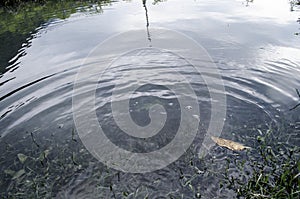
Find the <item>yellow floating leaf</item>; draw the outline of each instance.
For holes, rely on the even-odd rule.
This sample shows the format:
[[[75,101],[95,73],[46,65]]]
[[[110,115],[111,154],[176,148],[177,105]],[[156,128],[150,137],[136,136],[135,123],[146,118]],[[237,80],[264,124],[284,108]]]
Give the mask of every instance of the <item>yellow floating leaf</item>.
[[[211,137],[211,138],[217,145],[225,147],[231,150],[238,151],[240,151],[245,149],[249,149],[252,147],[245,146],[239,143],[233,141],[220,138],[212,136]]]

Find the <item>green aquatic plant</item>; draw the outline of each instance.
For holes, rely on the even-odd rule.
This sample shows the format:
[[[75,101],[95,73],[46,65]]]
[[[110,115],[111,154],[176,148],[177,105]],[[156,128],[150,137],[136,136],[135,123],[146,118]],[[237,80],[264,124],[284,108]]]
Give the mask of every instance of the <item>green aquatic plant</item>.
[[[170,190],[165,196],[168,198],[184,198],[192,196],[195,198],[206,198],[210,195],[206,193],[204,185],[198,183],[211,179],[217,180],[222,182],[218,188],[217,184],[213,191],[222,191],[231,190],[231,197],[244,198],[287,198],[291,199],[300,197],[300,163],[299,161],[300,151],[299,147],[292,147],[284,142],[280,142],[277,138],[273,137],[271,129],[264,133],[258,129],[258,135],[256,139],[257,147],[253,147],[251,150],[235,151],[216,145],[210,154],[206,157],[199,159],[196,153],[196,146],[192,144],[191,148],[180,160],[186,166],[179,168],[174,165],[169,168],[170,170],[174,169],[178,174],[173,179],[178,179],[181,189]],[[135,198],[148,197],[153,190],[149,190],[148,184],[140,185],[134,185],[136,189],[131,189],[126,186],[122,187],[119,183],[120,175],[127,175],[107,168],[103,168],[89,153],[81,143],[76,131],[73,129],[68,135],[66,140],[62,141],[53,136],[41,139],[42,132],[36,131],[29,133],[15,145],[11,145],[7,144],[2,165],[3,170],[0,174],[0,195],[10,198],[49,198],[56,197],[64,188],[69,183],[73,181],[75,177],[86,171],[94,164],[94,169],[90,178],[93,178],[97,184],[95,189],[100,190],[99,195],[101,197],[101,190],[110,193],[111,198]],[[215,158],[214,156],[225,156],[227,160]],[[25,145],[31,144],[31,147],[21,148]]]
[[[244,198],[248,199],[257,198],[257,199],[270,198],[295,199],[300,197],[300,162],[299,158],[300,154],[300,148],[296,146],[292,147],[271,137],[271,132],[270,130],[264,135],[260,130],[261,136],[256,137],[259,144],[256,151],[260,156],[252,157],[246,161],[244,160],[237,160],[227,159],[228,166],[226,171],[224,174],[224,181],[228,188],[234,190],[236,193],[238,198]],[[231,174],[228,171],[235,160],[238,170],[239,176]],[[239,178],[243,174],[246,167],[251,171],[247,175],[247,180]]]
[[[6,158],[1,164],[4,169],[0,174],[0,195],[7,198],[53,198],[61,188],[77,173],[87,167],[90,162],[92,162],[92,158],[86,150],[78,143],[73,129],[70,139],[60,142],[53,137],[42,140],[36,136],[38,131],[29,133],[14,146],[7,144],[6,149],[3,153]],[[31,147],[20,150],[20,146],[25,144],[31,144]]]

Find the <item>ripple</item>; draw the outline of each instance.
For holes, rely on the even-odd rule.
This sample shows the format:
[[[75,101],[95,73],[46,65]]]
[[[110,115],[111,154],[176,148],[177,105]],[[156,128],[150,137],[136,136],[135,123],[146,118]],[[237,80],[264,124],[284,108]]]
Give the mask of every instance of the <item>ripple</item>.
[[[83,59],[97,42],[103,41],[105,37],[113,32],[129,29],[133,27],[143,27],[143,22],[136,22],[143,17],[136,8],[141,4],[118,2],[107,15],[85,17],[77,14],[68,21],[51,20],[35,30],[39,33],[33,38],[29,38],[11,61],[6,73],[1,78],[0,89],[0,139],[2,152],[10,145],[18,148],[14,153],[9,151],[6,163],[0,165],[2,171],[16,164],[16,154],[35,150],[29,132],[34,132],[35,138],[42,148],[52,147],[58,150],[57,143],[67,141],[61,151],[67,154],[68,158],[73,157],[72,144],[84,148],[74,129],[74,123],[72,113],[72,96],[79,95],[85,96],[91,92],[91,86],[96,85],[94,106],[90,111],[95,111],[99,122],[112,142],[126,150],[139,153],[149,152],[162,148],[173,140],[181,119],[181,110],[192,110],[196,108],[189,105],[182,107],[178,101],[185,98],[195,99],[192,95],[172,92],[169,87],[179,88],[184,86],[182,80],[188,80],[197,96],[201,115],[193,115],[194,120],[199,120],[200,126],[194,143],[180,159],[167,167],[149,174],[128,174],[109,169],[91,157],[82,161],[89,164],[68,175],[57,194],[57,198],[83,198],[95,195],[105,198],[115,197],[120,198],[125,191],[136,196],[144,196],[148,194],[148,198],[162,198],[168,195],[178,199],[182,194],[191,198],[195,197],[196,190],[202,192],[204,197],[215,197],[220,195],[219,176],[211,176],[204,163],[200,162],[197,154],[211,119],[211,93],[222,94],[220,90],[214,89],[208,90],[204,77],[210,77],[215,83],[217,79],[212,73],[207,72],[200,74],[184,59],[173,53],[160,51],[154,48],[137,49],[126,53],[110,64],[102,74],[95,73],[80,82],[78,94],[73,93],[73,84],[78,67],[89,69],[89,65],[80,65]],[[228,103],[221,106],[227,107],[224,130],[220,132],[222,137],[242,143],[253,148],[257,147],[256,138],[259,134],[258,129],[263,131],[272,128],[273,135],[292,145],[299,145],[299,110],[289,111],[300,100],[294,90],[300,86],[299,49],[295,47],[282,47],[278,45],[284,41],[288,44],[292,42],[281,35],[273,35],[269,41],[268,27],[259,29],[254,27],[264,27],[265,22],[249,23],[244,15],[238,15],[232,20],[228,20],[233,14],[217,15],[228,17],[224,20],[216,18],[206,21],[214,12],[205,12],[211,5],[200,13],[197,2],[189,3],[193,19],[181,19],[177,17],[185,16],[179,3],[175,1],[160,3],[168,8],[165,14],[164,6],[152,7],[149,11],[149,18],[153,12],[165,19],[162,15],[166,15],[169,21],[149,23],[154,26],[159,24],[192,31],[206,44],[211,45],[211,55],[222,76]],[[166,117],[166,123],[158,133],[148,138],[137,138],[125,133],[114,120],[111,107],[112,101],[124,103],[130,112],[129,116],[119,110],[119,116],[132,118],[135,124],[142,128],[151,124],[151,110],[158,110],[158,114]],[[226,158],[235,158],[235,153],[216,146],[207,161],[217,172],[226,168]],[[273,30],[285,30],[285,26],[267,24]],[[134,10],[134,18],[126,18],[129,10]],[[229,172],[236,176],[234,165],[230,165]],[[78,106],[85,107],[88,101],[84,98]],[[162,109],[150,109],[155,105],[161,105]],[[207,62],[201,60],[205,69],[209,66]],[[94,63],[102,67],[105,62],[98,62]],[[196,189],[192,192],[187,182]],[[248,38],[255,40],[255,44],[250,43]],[[132,92],[128,92],[133,86],[137,88]],[[113,92],[117,92],[116,98],[112,98]],[[117,13],[122,11],[126,13],[119,16]],[[221,4],[217,0],[212,6]],[[49,160],[57,154],[50,154]],[[69,165],[58,166],[66,169]],[[186,79],[178,78],[178,73]],[[194,178],[195,171],[200,173]],[[204,25],[197,29],[197,24]],[[240,157],[247,156],[241,152]],[[147,82],[147,77],[153,81]],[[228,193],[228,198],[234,197]],[[114,56],[113,50],[109,55]],[[73,141],[75,135],[77,142]],[[270,41],[275,41],[271,46]],[[46,141],[53,138],[52,142]],[[97,80],[91,77],[96,76]]]

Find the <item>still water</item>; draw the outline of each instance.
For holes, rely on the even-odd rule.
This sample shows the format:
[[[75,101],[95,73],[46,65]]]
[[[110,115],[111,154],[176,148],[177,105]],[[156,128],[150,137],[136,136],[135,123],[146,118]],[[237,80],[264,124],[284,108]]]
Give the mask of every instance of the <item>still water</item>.
[[[256,137],[268,129],[272,129],[272,135],[291,146],[299,146],[300,108],[291,109],[300,101],[295,89],[300,87],[300,38],[298,34],[300,26],[297,21],[299,14],[297,6],[292,7],[288,0],[218,1],[169,0],[171,1],[147,1],[144,8],[142,1],[113,1],[100,4],[82,5],[74,4],[46,13],[46,17],[28,12],[27,20],[37,22],[31,31],[25,24],[29,21],[21,21],[20,29],[14,29],[6,11],[2,11],[0,16],[6,28],[1,34],[1,48],[6,50],[1,52],[0,105],[0,168],[1,172],[0,195],[20,198],[29,197],[87,198],[193,198],[200,195],[204,198],[231,198],[235,196],[231,190],[219,186],[223,176],[216,174],[225,167],[227,157],[236,157],[235,153],[216,146],[212,148],[211,155],[202,162],[198,156],[204,137],[210,126],[214,129],[220,122],[211,121],[213,103],[218,104],[220,109],[226,107],[226,114],[221,118],[224,125],[220,132],[213,132],[224,138],[240,142],[253,148],[257,147]],[[159,170],[142,174],[133,174],[111,169],[89,154],[79,137],[74,120],[72,101],[74,95],[82,95],[89,91],[90,85],[96,85],[95,93],[95,106],[89,111],[94,111],[105,134],[113,143],[126,150],[137,153],[151,152],[159,149],[171,142],[180,127],[182,109],[200,109],[200,114],[193,114],[199,123],[199,130],[192,144],[178,160]],[[226,104],[211,100],[213,93],[221,93],[218,89],[210,90],[204,74],[199,75],[187,61],[170,52],[162,52],[154,47],[159,38],[164,37],[175,43],[180,42],[169,35],[159,35],[158,29],[165,29],[175,31],[191,39],[206,50],[213,64],[217,67],[224,86],[223,93],[226,97]],[[131,51],[125,53],[110,65],[110,69],[103,72],[101,77],[95,79],[92,72],[80,79],[82,92],[74,94],[74,84],[81,68],[88,71],[91,63],[102,64],[99,60],[87,60],[97,48],[114,35],[132,30],[143,31],[144,36],[133,38],[126,37],[122,40]],[[151,123],[151,107],[155,104],[165,107],[159,111],[166,124],[160,129],[160,133],[148,139],[138,139],[123,133],[112,112],[112,93],[117,91],[119,101],[128,102],[128,109],[133,121],[139,126],[144,127]],[[182,106],[179,101],[186,96],[171,92],[169,87],[180,85],[173,68],[187,78],[197,97],[199,107]],[[114,40],[105,50],[112,56],[116,56],[120,44]],[[120,86],[115,90],[115,81],[124,74],[131,74],[129,78],[124,77]],[[125,121],[128,115],[122,115],[122,111],[117,110],[120,119]],[[141,80],[146,77],[153,79],[151,83],[144,84]],[[135,49],[136,43],[144,43],[144,49]],[[137,88],[133,94],[130,89],[134,84]],[[58,13],[70,13],[62,18]],[[208,170],[205,161],[212,165]],[[240,156],[247,156],[242,151]],[[85,106],[85,100],[80,105]]]

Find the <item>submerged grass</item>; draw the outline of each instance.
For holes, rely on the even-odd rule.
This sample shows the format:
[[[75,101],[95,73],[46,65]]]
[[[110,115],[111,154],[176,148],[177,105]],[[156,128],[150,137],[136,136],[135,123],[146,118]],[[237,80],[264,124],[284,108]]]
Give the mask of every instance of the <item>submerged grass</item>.
[[[270,129],[265,136],[258,136],[257,140],[259,144],[256,152],[260,155],[257,157],[253,157],[246,161],[244,160],[239,160],[234,163],[238,166],[238,170],[239,174],[244,174],[246,169],[251,171],[247,180],[241,179],[240,176],[234,175],[229,173],[230,167],[234,160],[230,159],[227,159],[228,166],[226,171],[224,174],[224,184],[230,189],[234,190],[237,194],[237,198],[244,198],[248,199],[253,198],[261,199],[266,198],[273,198],[292,199],[300,198],[300,163],[299,159],[300,153],[300,148],[295,146],[291,148],[290,146],[275,139],[271,135]]]
[[[54,197],[61,187],[67,184],[67,182],[85,167],[91,159],[87,151],[76,146],[77,141],[72,135],[72,139],[61,142],[56,141],[53,137],[42,141],[37,138],[36,133],[38,132],[31,132],[27,137],[22,140],[19,140],[18,144],[15,146],[7,144],[5,153],[4,151],[6,160],[1,161],[1,168],[6,168],[0,174],[1,181],[0,182],[0,187],[5,189],[0,189],[0,195],[3,198],[50,198]],[[24,149],[23,144],[29,145],[31,141],[31,146]]]
[[[274,137],[270,129],[265,133],[259,130],[260,134],[257,138],[257,147],[244,151],[234,151],[218,146],[215,147],[210,155],[200,159],[191,149],[182,159],[186,166],[180,169],[173,165],[170,169],[178,170],[178,175],[173,178],[177,180],[182,189],[170,191],[165,197],[170,198],[209,198],[211,193],[216,194],[222,198],[228,198],[229,196],[223,193],[230,193],[230,198],[260,199],[271,198],[293,199],[300,198],[300,163],[299,161],[300,151],[299,147],[292,147]],[[96,162],[83,147],[74,130],[72,130],[68,140],[59,143],[54,137],[43,142],[37,137],[37,132],[28,133],[28,139],[23,142],[31,141],[32,145],[30,149],[21,151],[16,147],[8,145],[6,155],[15,154],[13,164],[7,166],[1,174],[1,182],[7,185],[5,190],[0,190],[0,195],[7,196],[2,198],[49,198],[56,197],[59,192],[71,181],[87,169],[93,161],[98,169],[93,170],[94,174],[91,177],[98,179],[98,190],[104,190],[110,193],[109,197],[116,198],[140,198],[141,196],[150,198],[153,187],[149,188],[146,183],[142,186],[137,186],[136,190],[124,188],[118,184],[120,173],[97,164]],[[210,180],[221,183],[216,185],[208,193],[204,193],[210,186]],[[227,157],[225,158],[215,158],[214,156]]]

